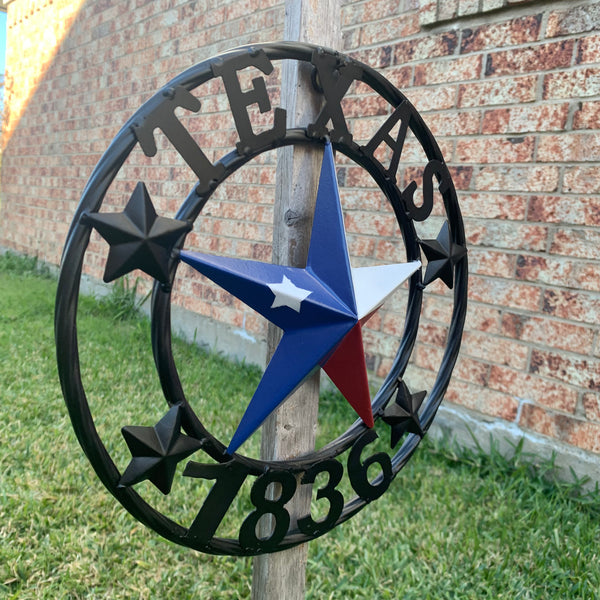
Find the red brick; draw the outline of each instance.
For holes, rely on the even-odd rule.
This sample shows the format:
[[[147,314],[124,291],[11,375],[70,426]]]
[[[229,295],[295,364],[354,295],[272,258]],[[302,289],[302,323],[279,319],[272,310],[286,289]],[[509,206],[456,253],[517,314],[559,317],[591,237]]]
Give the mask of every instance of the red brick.
[[[600,133],[565,133],[553,135],[545,135],[541,137],[538,147],[537,156],[537,160],[541,162],[577,162],[600,161]]]
[[[385,207],[383,204],[386,200],[379,188],[371,189],[362,189],[342,188],[340,191],[342,205],[345,211],[360,210],[364,210],[377,212],[380,211],[385,212]]]
[[[373,315],[366,321],[364,326],[372,331],[382,331],[383,319],[383,310],[379,310],[376,314]],[[389,333],[386,329],[386,333]]]
[[[434,111],[446,110],[452,108],[456,105],[456,86],[448,85],[441,85],[443,86],[421,88],[413,87],[409,89],[403,90],[408,98],[420,113]]]
[[[600,422],[600,394],[591,392],[583,394],[583,399],[582,401],[585,413],[586,418],[593,421]]]
[[[553,192],[557,190],[559,181],[559,168],[554,166],[536,166],[527,167],[508,167],[494,166],[482,167],[476,175],[475,186],[478,191],[495,191],[518,192],[522,191],[535,192]]]
[[[543,345],[551,348],[577,352],[581,354],[591,353],[594,339],[594,332],[588,328],[547,318],[510,313],[505,313],[502,322],[502,331],[511,337],[527,342],[537,344],[537,348]]]
[[[490,368],[488,363],[471,359],[461,355],[453,371],[453,377],[462,381],[472,383],[480,386],[487,387]]]
[[[544,352],[533,349],[531,357],[530,372],[578,386],[582,388],[596,391],[600,390],[600,362],[594,360],[584,359],[574,356],[569,356],[552,352]]]
[[[375,355],[390,356],[394,356],[398,349],[399,344],[399,340],[396,336],[385,334],[387,333],[376,332],[366,327],[363,331],[363,339],[366,351],[371,354]]]
[[[401,66],[399,67],[393,67],[386,69],[385,74],[386,78],[396,87],[402,91],[405,92],[408,87],[412,85],[413,77],[413,66]]]
[[[346,97],[342,100],[342,109],[347,119],[351,119],[357,117],[364,118],[365,116],[382,115],[388,114],[390,106],[386,101],[379,96],[371,95],[370,96]]]
[[[376,241],[375,239],[362,236],[352,236],[348,235],[348,246],[351,256],[356,257],[372,257],[374,254],[376,246]]]
[[[505,0],[482,0],[481,8],[482,12],[486,12],[502,8],[505,6]]]
[[[453,55],[458,43],[458,36],[456,32],[444,32],[443,34],[428,36],[424,38],[414,38],[397,43],[394,47],[394,65],[403,65],[409,62],[423,60],[430,60],[434,58]]]
[[[424,301],[424,317],[430,321],[446,324],[448,323],[451,316],[452,304],[446,299],[433,295],[429,295]]]
[[[475,303],[471,303],[467,312],[465,324],[465,329],[474,331],[485,332],[491,334],[496,334],[500,332],[500,327],[501,313],[500,309]],[[427,315],[431,309],[426,304],[426,310],[425,314]]]
[[[352,134],[355,142],[360,144],[365,145],[377,132],[385,122],[388,116],[384,114],[372,116],[367,113],[362,118],[353,120]],[[387,150],[387,145],[383,144],[379,147]],[[406,153],[403,148],[403,159],[406,159]]]
[[[600,101],[587,101],[580,103],[580,107],[575,113],[573,121],[573,129],[597,129],[600,122]]]
[[[342,30],[342,42],[341,47],[345,52],[349,52],[354,50],[360,46],[360,26],[355,26],[353,27],[349,27]]]
[[[564,285],[577,289],[600,292],[600,279],[598,276],[598,269],[597,262],[578,262],[574,265],[572,279]]]
[[[518,402],[513,395],[503,393],[456,379],[452,380],[445,396],[445,401],[460,405],[462,407],[478,411],[484,414],[504,419],[510,421],[514,421],[516,417],[518,408]]]
[[[573,388],[560,383],[550,382],[534,375],[528,374],[508,367],[492,365],[490,371],[488,387],[498,391],[514,395],[526,401],[535,403],[550,408],[574,414],[577,406],[578,394]]]
[[[600,226],[600,198],[588,197],[574,198],[570,196],[534,196],[530,199],[527,216],[529,221],[596,226]]]
[[[577,68],[544,75],[543,88],[543,99],[578,98],[600,95],[600,68],[586,67],[588,68]]]
[[[384,263],[402,262],[406,260],[406,253],[402,241],[399,239],[395,240],[383,239],[376,240],[375,258]]]
[[[520,425],[541,434],[552,437],[592,452],[600,453],[600,425],[573,418],[566,415],[553,413],[531,405],[524,405],[520,421]]]
[[[464,16],[476,14],[479,10],[479,0],[459,0],[458,15],[460,16]]]
[[[353,188],[371,188],[373,181],[368,172],[363,168],[354,166],[350,166],[338,171],[338,178],[341,170],[341,176],[345,182],[345,186]]]
[[[597,315],[600,314],[600,297],[596,294],[592,294],[587,292],[553,289],[549,289],[544,292],[543,301],[543,311],[548,314],[561,318],[577,322],[582,322],[597,325]]]
[[[473,175],[473,167],[454,166],[450,166],[449,171],[456,190],[466,190],[470,188]]]
[[[400,12],[400,4],[399,0],[367,0],[366,2],[360,3],[345,3],[342,7],[342,26],[354,25],[371,21],[376,21],[385,19],[392,15]]]
[[[506,79],[502,79],[473,83],[465,83],[459,85],[458,96],[458,108],[471,107],[488,106],[502,104],[514,104],[530,102],[536,100],[537,76],[528,75]]]
[[[544,409],[531,404],[525,403],[522,408],[520,419],[518,424],[525,429],[530,429],[537,433],[557,439],[560,434],[559,429],[555,420],[554,415]]]
[[[505,221],[496,221],[489,219],[467,222],[467,240],[469,245],[493,246],[497,248],[504,248],[514,250],[544,251],[546,247],[548,236],[548,228],[540,225],[521,224]]]
[[[448,398],[489,415],[514,420],[524,399],[522,423],[549,431],[565,442],[592,449],[598,436],[598,392],[588,390],[598,374],[600,294],[596,229],[600,226],[600,178],[597,167],[600,82],[599,45],[594,2],[561,3],[559,9],[536,3],[536,14],[519,0],[441,2],[439,18],[502,4],[502,10],[469,19],[473,29],[461,32],[448,26],[418,32],[419,2],[408,0],[363,0],[344,4],[345,44],[353,56],[374,66],[414,100],[444,152],[457,188],[470,246],[470,299],[463,355],[456,366]],[[135,109],[171,77],[203,56],[255,39],[257,30],[268,40],[282,37],[283,10],[277,0],[252,13],[253,1],[227,2],[206,11],[189,0],[146,2],[139,0],[131,8],[113,0],[109,3],[87,2],[56,57],[45,47],[41,62],[32,50],[10,43],[20,61],[33,61],[35,69],[7,72],[7,101],[16,87],[42,64],[47,71],[30,79],[39,83],[4,154],[2,174],[2,218],[10,214],[10,225],[0,228],[1,243],[57,262],[66,231],[86,179],[110,140]],[[229,256],[269,261],[276,152],[268,152],[228,179],[207,205],[185,245]],[[338,170],[347,187],[342,193],[353,265],[405,261],[405,248],[389,206],[365,171],[339,155]],[[146,180],[159,213],[172,216],[193,184],[193,176],[161,132],[157,132],[159,155],[150,160],[136,150],[113,185],[103,210],[121,210],[136,180]],[[453,303],[451,291],[437,281],[426,292],[412,370],[431,385],[440,364]],[[220,78],[195,91],[202,103],[200,114],[180,117],[213,161],[227,153],[238,138]],[[181,267],[181,302],[203,315],[220,318],[262,338],[267,324],[204,280],[187,280]],[[407,295],[404,289],[365,327],[369,367],[386,376],[403,329]],[[343,104],[351,130],[372,136],[363,115],[387,117],[392,107],[363,82],[354,84]],[[53,32],[62,34],[74,21],[69,17],[54,27],[40,21],[32,32],[9,23],[9,35],[26,43]],[[403,182],[422,173],[424,154],[413,141],[407,144],[398,175]],[[93,235],[86,260],[89,275],[102,276],[107,244]],[[273,106],[279,105],[279,66],[267,80]],[[262,114],[250,107],[254,125],[272,126],[272,110]],[[417,233],[439,229],[439,223],[416,223]],[[440,223],[445,214],[437,200],[433,215]],[[238,75],[246,89],[250,84],[250,69]],[[533,353],[535,373],[527,373],[527,354]],[[482,81],[483,62],[489,55],[488,76]],[[542,23],[557,40],[543,39]],[[9,3],[9,16],[24,0]],[[65,89],[75,90],[66,101]],[[14,111],[6,122],[15,123]]]
[[[554,253],[573,257],[591,259],[600,259],[600,232],[589,229],[560,229],[555,232],[550,250]]]
[[[483,118],[482,133],[487,134],[500,134],[557,131],[561,131],[565,129],[568,116],[569,107],[567,103],[555,104],[513,107],[485,111]]]
[[[517,196],[482,193],[463,193],[460,197],[460,205],[464,215],[475,218],[523,220],[527,211],[528,199],[526,196]]]
[[[386,236],[390,236],[394,235],[398,227],[395,220],[391,217],[377,213],[358,211],[353,211],[345,216],[345,220],[346,230],[350,233],[359,233],[365,235]]]
[[[509,308],[518,309],[536,312],[539,308],[542,295],[542,290],[537,286],[529,284],[517,283],[512,281],[476,276],[471,276],[469,283],[469,298],[471,301],[480,302],[494,306],[503,306]]]
[[[438,0],[421,0],[419,7],[419,20],[422,25],[430,25],[436,22],[437,20],[438,4]]]
[[[390,45],[385,45],[374,48],[364,49],[349,53],[350,56],[355,59],[366,64],[372,68],[379,70],[383,70],[391,65],[392,49]]]
[[[458,140],[456,148],[455,161],[462,163],[495,163],[530,162],[533,157],[535,139],[532,135],[525,137],[495,138],[488,137],[474,138]]]
[[[501,337],[492,336],[487,332],[482,334],[474,332],[466,331],[463,335],[463,340],[461,346],[461,353],[467,356],[494,364],[509,366],[516,369],[523,370],[526,368],[529,354],[529,347],[523,344]]]
[[[267,321],[261,316],[253,312],[246,311],[244,314],[244,329],[252,335],[260,339],[265,339],[267,335]]]
[[[473,52],[534,42],[539,39],[542,14],[522,17],[506,22],[482,25],[475,29],[463,29],[460,49],[461,53]]]
[[[469,135],[476,134],[480,131],[481,115],[479,111],[471,111],[463,112],[452,110],[453,111],[440,112],[429,114],[425,118],[426,123],[435,137],[461,135]]]
[[[492,53],[488,54],[485,72],[485,76],[501,76],[563,68],[570,66],[573,56],[574,40],[562,40],[564,41]]]
[[[554,37],[577,34],[600,29],[600,6],[596,3],[586,5],[582,5],[550,13],[546,33],[546,37]]]
[[[446,344],[448,331],[446,327],[434,323],[423,321],[420,324],[418,338],[420,344],[427,344],[443,348]],[[394,328],[396,332],[395,335],[400,335],[404,330],[404,317],[402,317],[397,324],[402,326]],[[385,322],[383,327],[387,330]]]
[[[584,450],[596,453],[600,453],[600,424],[594,423],[589,423],[579,419],[568,419],[562,416],[556,417],[561,423],[561,428],[563,431],[562,437],[565,442],[576,446]]]
[[[474,247],[469,249],[469,272],[474,274],[508,278],[513,277],[515,272],[516,256],[513,254],[480,248]]]
[[[412,35],[418,33],[420,28],[417,14],[405,14],[363,25],[361,29],[361,45],[382,44],[380,43],[398,40],[403,40]]]
[[[579,39],[577,45],[577,53],[576,60],[577,64],[596,63],[600,54],[600,35],[593,36],[590,36]]]
[[[573,274],[574,267],[572,261],[551,257],[536,255],[518,255],[517,262],[516,277],[520,280],[549,285],[556,285],[563,286],[569,283]]]
[[[596,167],[577,166],[573,167],[566,167],[564,175],[564,191],[568,193],[575,193],[592,194],[600,192],[600,170]]]
[[[452,82],[473,80],[480,78],[482,67],[482,55],[472,55],[469,56],[424,63],[415,66],[414,75],[414,84],[419,86]]]

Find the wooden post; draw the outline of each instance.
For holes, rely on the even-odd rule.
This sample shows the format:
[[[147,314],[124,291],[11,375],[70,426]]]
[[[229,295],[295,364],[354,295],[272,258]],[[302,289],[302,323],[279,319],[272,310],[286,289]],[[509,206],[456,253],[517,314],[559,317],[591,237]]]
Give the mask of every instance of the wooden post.
[[[321,162],[323,153],[314,147],[295,147],[280,148],[277,167],[273,246],[273,263],[305,268],[308,251]],[[292,458],[314,449],[318,409],[319,373],[313,376],[263,424],[261,455],[264,460],[280,460]],[[305,576],[307,557],[307,545],[303,545],[285,551],[256,557],[253,564],[252,600],[303,600],[305,596]],[[337,49],[341,42],[341,15],[339,0],[286,0],[284,37],[285,41],[299,41],[313,43]],[[318,115],[321,100],[315,92],[310,78],[312,67],[285,60],[282,75],[281,105],[287,109],[288,127],[305,126]],[[297,517],[307,513],[310,507],[311,493],[310,486],[306,486],[303,495],[297,493],[291,503],[287,505],[293,526]],[[268,354],[272,355],[280,339],[278,329],[269,325]]]

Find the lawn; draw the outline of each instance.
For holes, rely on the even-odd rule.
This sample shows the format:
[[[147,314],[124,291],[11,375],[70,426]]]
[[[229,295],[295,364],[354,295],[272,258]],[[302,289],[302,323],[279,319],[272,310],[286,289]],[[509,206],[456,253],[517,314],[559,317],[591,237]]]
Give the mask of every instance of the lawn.
[[[435,444],[426,440],[386,494],[348,522],[310,544],[306,598],[496,599],[600,599],[600,495],[583,493],[578,483],[556,483],[548,466],[535,470],[517,448],[511,458],[459,450],[448,443]],[[77,442],[59,388],[54,356],[53,310],[56,282],[29,262],[4,256],[0,262],[0,598],[21,599],[250,598],[251,560],[204,555],[167,542],[134,520],[100,484]],[[79,324],[83,375],[93,381],[93,405],[100,429],[113,430],[112,423],[153,424],[165,408],[159,392],[147,392],[147,382],[155,379],[147,338],[149,326],[142,318],[114,319],[115,306],[89,298],[82,302]],[[182,375],[191,394],[215,398],[223,408],[251,394],[260,375],[255,368],[230,362],[178,341],[175,354],[188,367]],[[322,431],[327,432],[336,414],[335,409],[323,411]],[[108,436],[108,443],[119,453],[123,439]],[[194,388],[201,372],[202,394]],[[215,428],[227,428],[214,414]],[[326,408],[335,402],[329,397],[322,402]]]

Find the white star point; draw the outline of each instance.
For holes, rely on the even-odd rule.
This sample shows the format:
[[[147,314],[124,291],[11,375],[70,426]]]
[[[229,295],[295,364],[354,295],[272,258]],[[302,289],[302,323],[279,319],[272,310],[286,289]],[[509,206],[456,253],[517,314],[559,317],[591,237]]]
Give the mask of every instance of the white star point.
[[[419,260],[407,263],[400,263],[370,267],[352,268],[352,276],[356,302],[358,319],[360,320],[377,310],[396,289],[417,270],[422,266]]]

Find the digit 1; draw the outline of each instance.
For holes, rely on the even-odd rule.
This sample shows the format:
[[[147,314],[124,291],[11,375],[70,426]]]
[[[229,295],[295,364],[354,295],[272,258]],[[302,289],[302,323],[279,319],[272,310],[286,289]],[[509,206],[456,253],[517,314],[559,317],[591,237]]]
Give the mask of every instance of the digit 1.
[[[205,479],[215,479],[215,482],[187,533],[186,536],[202,543],[207,543],[211,540],[246,478],[248,474],[247,468],[236,461],[232,460],[222,464],[204,464],[191,461],[186,465],[183,475],[189,477]]]

